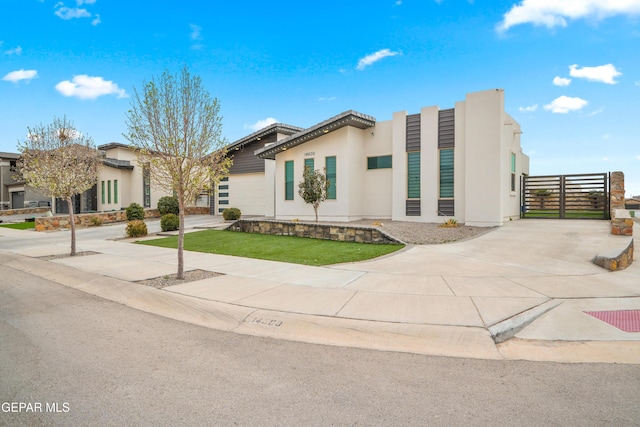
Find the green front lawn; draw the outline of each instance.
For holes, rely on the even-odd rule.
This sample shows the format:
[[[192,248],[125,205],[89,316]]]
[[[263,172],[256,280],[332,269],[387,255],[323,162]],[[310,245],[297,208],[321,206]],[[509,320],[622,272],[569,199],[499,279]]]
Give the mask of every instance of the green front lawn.
[[[188,233],[184,235],[184,249],[191,251],[235,256],[317,266],[366,260],[394,252],[404,247],[403,245],[353,243],[287,236],[279,236],[215,230],[206,230],[198,232]],[[177,248],[177,236],[136,242],[142,244],[170,248]]]
[[[35,222],[26,222],[22,223],[7,223],[9,224],[0,223],[0,227],[2,227],[16,229],[22,230],[27,229],[34,229],[35,227]]]

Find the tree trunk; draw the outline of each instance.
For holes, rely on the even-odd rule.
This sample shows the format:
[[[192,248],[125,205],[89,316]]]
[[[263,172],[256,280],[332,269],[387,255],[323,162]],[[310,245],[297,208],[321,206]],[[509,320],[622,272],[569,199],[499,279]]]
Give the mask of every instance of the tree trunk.
[[[71,249],[70,256],[76,256],[76,236],[75,232],[76,230],[75,225],[75,221],[72,197],[68,197],[66,200],[68,205],[69,215],[69,219],[71,230]]]
[[[318,220],[318,206],[314,204],[313,207],[314,207],[315,217],[315,221],[317,224]]]
[[[184,244],[184,222],[185,213],[184,198],[183,194],[178,194],[179,208],[179,223],[178,246],[178,265],[177,280],[184,280],[184,256],[183,252]]]

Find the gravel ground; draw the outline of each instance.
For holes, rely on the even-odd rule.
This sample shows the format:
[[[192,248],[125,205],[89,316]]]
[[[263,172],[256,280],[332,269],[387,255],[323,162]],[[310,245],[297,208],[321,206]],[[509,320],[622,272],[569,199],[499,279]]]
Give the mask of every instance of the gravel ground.
[[[470,239],[494,230],[496,227],[476,227],[461,225],[449,228],[442,227],[442,223],[423,223],[374,219],[364,219],[357,221],[349,222],[350,225],[375,226],[390,235],[406,243],[423,245],[430,244],[440,244]]]

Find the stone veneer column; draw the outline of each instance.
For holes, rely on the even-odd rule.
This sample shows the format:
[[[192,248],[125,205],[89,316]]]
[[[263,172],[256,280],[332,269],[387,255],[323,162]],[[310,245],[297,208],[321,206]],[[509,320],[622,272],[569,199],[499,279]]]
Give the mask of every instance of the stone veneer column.
[[[624,196],[625,192],[624,185],[624,173],[619,171],[615,172],[611,172],[610,177],[610,215],[611,219],[615,218],[616,209],[625,209],[625,201]]]

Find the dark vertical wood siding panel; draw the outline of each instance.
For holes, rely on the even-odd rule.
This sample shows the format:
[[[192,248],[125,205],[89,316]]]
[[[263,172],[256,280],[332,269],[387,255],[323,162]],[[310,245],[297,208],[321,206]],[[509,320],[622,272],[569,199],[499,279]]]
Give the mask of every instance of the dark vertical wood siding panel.
[[[263,172],[265,171],[264,160],[260,159],[254,155],[255,151],[265,146],[265,144],[275,142],[276,140],[276,134],[267,138],[264,138],[259,141],[252,142],[242,147],[238,150],[233,149],[227,154],[233,158],[233,164],[228,172],[231,174],[239,174],[246,173]]]
[[[415,151],[420,151],[421,147],[420,132],[421,128],[420,123],[420,114],[416,114],[412,115],[408,115],[406,118],[406,152]]]
[[[444,110],[440,110],[439,113],[438,138],[438,148],[453,148],[455,145],[455,109],[448,109]]]
[[[454,200],[439,200],[438,203],[438,216],[453,216],[455,215],[454,206]]]
[[[418,199],[409,199],[411,200],[406,200],[406,216],[420,216],[421,214],[421,201]]]

